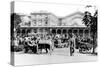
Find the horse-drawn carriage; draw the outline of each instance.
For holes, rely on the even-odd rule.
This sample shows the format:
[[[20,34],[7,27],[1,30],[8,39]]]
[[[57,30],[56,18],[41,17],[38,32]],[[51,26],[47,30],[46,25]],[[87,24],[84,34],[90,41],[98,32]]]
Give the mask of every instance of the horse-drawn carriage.
[[[83,40],[79,41],[78,45],[79,43],[79,52],[82,53],[90,52],[92,50],[93,46],[93,40],[89,39],[81,39]]]
[[[28,41],[25,41],[24,50],[26,54],[29,50],[33,50],[31,51],[38,54],[42,53],[43,48],[46,52],[46,53],[50,53],[48,52],[53,49],[52,47],[53,45],[51,41],[49,40],[41,40],[37,41],[39,40],[35,41],[30,41],[32,40]]]

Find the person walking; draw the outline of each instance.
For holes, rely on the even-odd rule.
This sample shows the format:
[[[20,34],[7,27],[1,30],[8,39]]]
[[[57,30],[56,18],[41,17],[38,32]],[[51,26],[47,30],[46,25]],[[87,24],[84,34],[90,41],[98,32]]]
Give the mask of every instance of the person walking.
[[[73,56],[74,50],[74,40],[72,35],[70,35],[69,43],[70,49],[70,56]]]

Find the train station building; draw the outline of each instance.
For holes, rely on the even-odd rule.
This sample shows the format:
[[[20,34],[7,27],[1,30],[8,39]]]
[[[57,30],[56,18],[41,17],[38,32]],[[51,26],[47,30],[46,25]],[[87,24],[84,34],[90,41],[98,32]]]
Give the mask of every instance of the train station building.
[[[88,28],[83,24],[82,19],[84,15],[84,13],[80,12],[76,12],[64,17],[58,17],[52,13],[42,13],[38,12],[36,13],[32,13],[29,15],[23,15],[21,16],[22,22],[21,21],[20,26],[17,30],[17,34],[23,35],[27,34],[25,35],[29,34],[27,35],[41,34],[45,34],[43,35],[48,34],[64,34],[69,35],[67,34],[72,33],[79,36],[83,37],[85,36],[90,37],[92,35],[90,29],[91,28]]]

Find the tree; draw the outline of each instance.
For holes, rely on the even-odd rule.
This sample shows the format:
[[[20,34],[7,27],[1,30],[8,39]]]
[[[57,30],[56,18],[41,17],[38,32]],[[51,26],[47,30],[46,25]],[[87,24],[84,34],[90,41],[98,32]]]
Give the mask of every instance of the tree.
[[[15,29],[16,28],[17,28],[21,22],[21,18],[20,15],[19,15],[16,13],[12,13],[11,16],[11,21],[13,24]]]
[[[15,38],[14,37],[14,33],[19,26],[20,22],[21,24],[21,19],[20,15],[19,15],[16,13],[12,13],[11,16],[11,39]]]
[[[83,20],[82,20],[84,24],[88,27],[90,27],[91,31],[93,34],[92,39],[93,37],[93,52],[91,53],[95,53],[95,50],[97,46],[96,40],[97,42],[97,17],[98,13],[97,10],[96,10],[93,16],[92,16],[90,12],[86,11],[84,14]]]

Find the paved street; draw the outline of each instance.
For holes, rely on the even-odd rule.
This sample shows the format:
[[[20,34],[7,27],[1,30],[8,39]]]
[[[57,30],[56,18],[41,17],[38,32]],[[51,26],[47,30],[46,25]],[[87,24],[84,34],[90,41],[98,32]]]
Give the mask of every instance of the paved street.
[[[96,61],[97,60],[97,56],[93,56],[88,54],[79,54],[77,50],[75,51],[74,56],[70,56],[69,52],[69,48],[58,48],[60,49],[55,49],[50,56],[50,54],[39,54],[41,55],[33,54],[26,54],[22,52],[15,53],[15,62],[16,64],[14,65],[25,65],[40,64],[46,64],[51,63],[49,64],[54,63],[61,63],[70,62],[74,62],[89,61]]]

